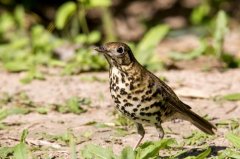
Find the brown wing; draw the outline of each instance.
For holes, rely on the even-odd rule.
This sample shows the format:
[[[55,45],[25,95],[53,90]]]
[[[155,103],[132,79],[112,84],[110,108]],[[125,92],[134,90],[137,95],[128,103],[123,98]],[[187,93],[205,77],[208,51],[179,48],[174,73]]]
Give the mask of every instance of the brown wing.
[[[214,134],[213,128],[214,129],[216,130],[216,127],[212,124],[192,111],[191,110],[190,111],[191,107],[181,101],[174,92],[171,88],[162,81],[152,74],[154,77],[153,77],[158,86],[158,87],[161,91],[163,97],[166,103],[167,101],[168,105],[172,107],[172,109],[180,113],[183,117],[183,119],[187,120],[194,124],[197,127],[204,132],[208,134]]]

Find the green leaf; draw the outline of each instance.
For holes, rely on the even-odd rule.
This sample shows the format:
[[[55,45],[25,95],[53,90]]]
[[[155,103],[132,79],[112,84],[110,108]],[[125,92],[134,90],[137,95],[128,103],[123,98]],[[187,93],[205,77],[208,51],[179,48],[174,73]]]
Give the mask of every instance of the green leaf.
[[[0,158],[2,159],[6,159],[11,155],[14,153],[14,147],[1,147],[0,150]]]
[[[36,79],[41,80],[45,80],[45,78],[41,72],[40,72],[35,68],[31,68],[30,72],[29,70],[25,77],[23,77],[20,81],[21,83],[26,84],[30,83],[32,80]]]
[[[51,110],[47,107],[40,107],[35,110],[40,114],[46,114]]]
[[[25,143],[26,138],[28,134],[28,130],[26,129],[24,129],[21,136],[20,142]]]
[[[195,159],[206,159],[207,157],[211,152],[211,148],[209,148],[207,149],[203,152],[197,156],[196,157]]]
[[[231,101],[239,101],[240,99],[240,93],[231,93],[233,94],[229,94],[222,97],[223,99]]]
[[[8,109],[1,109],[0,112],[0,120],[5,119],[9,114],[7,110]]]
[[[223,42],[225,34],[227,31],[227,27],[228,21],[226,13],[224,11],[220,10],[217,15],[216,20],[214,36],[213,43],[213,47],[215,52],[218,57],[221,57],[222,55],[222,50]]]
[[[81,108],[79,98],[75,97],[72,97],[74,98],[69,98],[71,99],[67,100],[66,104],[69,108],[70,112],[77,113],[75,114],[79,114],[85,111]]]
[[[211,148],[209,148],[207,149],[198,155],[196,156],[189,156],[183,159],[206,159],[207,157],[211,152]]]
[[[184,137],[185,141],[184,139],[184,144],[187,145],[200,145],[204,144],[209,136],[206,134],[202,132],[198,131],[193,131],[192,134],[186,137]]]
[[[56,28],[61,30],[62,29],[64,28],[67,23],[67,21],[74,13],[75,11],[76,13],[77,7],[76,3],[75,3],[71,1],[70,1],[68,2],[67,2],[60,6],[58,10],[57,10],[55,22]]]
[[[19,107],[13,107],[15,108],[8,109],[8,113],[9,115],[20,114],[25,114],[29,113],[29,109],[22,107],[23,108]]]
[[[200,24],[202,23],[204,18],[209,14],[211,8],[210,8],[209,4],[204,1],[203,2],[203,3],[197,7],[194,8],[191,14],[191,22],[194,24]]]
[[[26,129],[24,129],[21,136],[20,143],[15,146],[14,149],[14,157],[17,159],[25,159],[29,158],[29,151],[25,142],[28,132],[28,130]]]
[[[136,157],[134,150],[130,147],[128,146],[126,147],[122,150],[122,151],[119,159],[135,159]]]
[[[0,120],[4,119],[5,118],[10,115],[19,114],[26,114],[30,111],[26,108],[12,107],[14,108],[4,109],[0,110]]]
[[[140,42],[137,47],[137,52],[142,51],[147,51],[148,49],[156,47],[157,44],[166,36],[169,31],[169,26],[165,25],[158,25],[152,28],[145,34],[143,38]]]
[[[114,155],[113,151],[109,148],[104,148],[97,145],[96,145],[91,144],[87,145],[82,149],[81,154],[84,159],[94,159],[92,158],[97,159],[115,159],[117,158],[116,155]]]
[[[28,146],[24,143],[21,143],[17,144],[14,148],[14,157],[17,159],[25,159],[29,158],[28,155],[29,157],[28,152],[29,154],[27,147]]]
[[[14,19],[12,15],[6,12],[2,12],[4,13],[1,13],[0,20],[0,34],[3,34],[8,32],[15,28],[15,24]]]
[[[176,143],[177,142],[173,139],[162,139],[162,140],[154,142],[146,142],[139,146],[136,150],[136,159],[146,159],[158,157],[159,151],[160,149],[164,149],[168,148],[172,145]]]
[[[234,130],[238,128],[239,128],[240,124],[239,122],[240,120],[234,119],[224,119],[226,120],[222,120],[218,121],[216,125],[218,126],[216,127],[224,127],[229,129],[230,127],[230,130]]]
[[[154,54],[154,50],[158,43],[166,36],[169,31],[169,27],[166,25],[158,25],[152,28],[145,34],[143,38],[137,46],[136,51],[136,57],[141,64],[146,65],[151,58],[152,58]]]
[[[231,54],[225,53],[223,53],[221,57],[221,60],[228,66],[226,67],[232,68],[236,68],[240,67],[240,59],[235,56]]]
[[[25,15],[24,7],[22,6],[18,6],[16,7],[14,13],[15,11],[14,16],[18,25],[21,29],[23,29],[25,24],[25,18],[26,20]]]
[[[71,153],[70,152],[71,156],[71,159],[77,159],[76,143],[75,140],[76,140],[71,132],[68,132],[69,138],[70,151]]]
[[[101,38],[101,35],[99,31],[92,31],[88,36],[88,43],[91,44],[97,43]]]
[[[4,66],[8,71],[13,72],[18,72],[25,71],[29,69],[29,66],[25,63],[22,61],[10,61],[12,62],[8,62],[4,64]]]
[[[228,133],[226,136],[226,137],[235,147],[240,149],[240,136],[238,136],[232,133]]]
[[[240,157],[240,152],[237,150],[228,148],[222,151],[220,151],[220,153],[218,155],[218,159],[230,159],[228,158],[235,159],[239,159]]]
[[[87,42],[87,35],[85,34],[81,34],[77,35],[74,39],[74,40],[76,43],[80,43],[83,44]]]
[[[82,4],[86,7],[90,9],[90,8],[97,7],[109,7],[112,3],[112,1],[110,0],[77,0],[81,3],[79,4]]]

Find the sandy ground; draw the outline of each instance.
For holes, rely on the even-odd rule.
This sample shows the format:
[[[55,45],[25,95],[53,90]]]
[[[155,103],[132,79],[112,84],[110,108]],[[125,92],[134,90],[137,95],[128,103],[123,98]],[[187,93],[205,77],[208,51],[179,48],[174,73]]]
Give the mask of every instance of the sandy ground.
[[[11,74],[1,71],[0,74],[0,93],[6,92],[13,95],[19,92],[26,92],[32,101],[45,105],[48,103],[61,103],[74,96],[85,97],[91,99],[91,106],[87,107],[87,112],[78,115],[70,113],[64,114],[58,112],[52,111],[45,115],[34,112],[24,115],[12,115],[0,121],[8,126],[7,128],[0,130],[0,147],[13,145],[17,143],[23,129],[28,128],[29,132],[27,140],[35,143],[39,140],[48,141],[43,134],[57,135],[65,133],[70,129],[78,139],[77,146],[78,152],[85,145],[91,143],[112,147],[117,154],[126,145],[134,146],[136,141],[139,137],[134,128],[128,128],[128,133],[125,137],[117,135],[116,129],[111,126],[109,127],[99,128],[93,125],[85,125],[90,122],[104,123],[110,125],[114,125],[114,106],[110,97],[108,83],[108,73],[85,73],[78,76],[71,76],[63,77],[55,75],[47,75],[46,80],[42,81],[36,80],[29,84],[25,85],[20,83],[19,80],[23,74]],[[215,99],[219,96],[231,93],[239,92],[240,88],[240,69],[222,72],[216,71],[206,72],[186,70],[182,70],[163,72],[158,72],[157,75],[166,77],[168,83],[176,92],[183,101],[192,106],[193,110],[202,116],[207,115],[211,118],[214,124],[224,119],[228,119],[239,118],[240,110],[239,102],[220,101]],[[198,130],[188,122],[180,121],[176,122],[169,122],[162,124],[166,132],[165,138],[171,137],[176,138],[178,142],[185,136],[190,135],[193,130]],[[59,142],[51,143],[49,147],[47,145],[45,149],[38,149],[34,151],[34,155],[39,156],[43,154],[50,156],[60,156],[64,158],[69,158],[69,147]],[[226,133],[227,129],[219,128],[214,139],[209,142],[215,149],[217,151],[230,145],[224,137]],[[143,141],[150,140],[158,140],[156,129],[146,126],[146,135]],[[85,79],[93,77],[100,79],[100,81],[89,81]],[[188,149],[194,149],[194,146],[189,146]],[[90,137],[86,137],[86,133],[91,134]]]

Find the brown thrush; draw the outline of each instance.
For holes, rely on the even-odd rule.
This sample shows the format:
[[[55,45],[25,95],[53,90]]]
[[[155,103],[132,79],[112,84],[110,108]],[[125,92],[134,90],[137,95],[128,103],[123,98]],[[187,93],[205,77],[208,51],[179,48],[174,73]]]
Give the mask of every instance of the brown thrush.
[[[110,89],[111,95],[115,103],[118,110],[125,116],[132,120],[136,123],[137,131],[141,136],[139,140],[136,145],[136,147],[139,145],[143,138],[145,133],[142,123],[150,124],[155,126],[159,133],[159,138],[163,138],[164,134],[163,129],[161,125],[165,121],[177,118],[183,119],[189,121],[197,127],[204,132],[208,134],[213,135],[214,133],[213,129],[217,129],[215,126],[192,111],[190,106],[182,102],[168,85],[167,85],[152,73],[145,69],[135,58],[130,48],[126,44],[118,42],[111,42],[94,49],[103,54],[108,62],[110,66]]]

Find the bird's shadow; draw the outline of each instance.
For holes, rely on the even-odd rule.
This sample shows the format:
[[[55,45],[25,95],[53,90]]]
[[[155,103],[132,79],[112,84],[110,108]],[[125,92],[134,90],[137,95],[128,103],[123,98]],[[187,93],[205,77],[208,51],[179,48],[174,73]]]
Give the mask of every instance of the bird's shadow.
[[[183,159],[189,156],[196,156],[202,153],[204,150],[196,148],[192,148],[194,149],[189,149],[189,150],[175,157],[177,159]],[[217,156],[219,151],[224,150],[228,147],[222,146],[209,146],[211,149],[211,154],[210,152],[209,156]],[[160,157],[159,155],[159,159],[167,159],[171,156]]]

